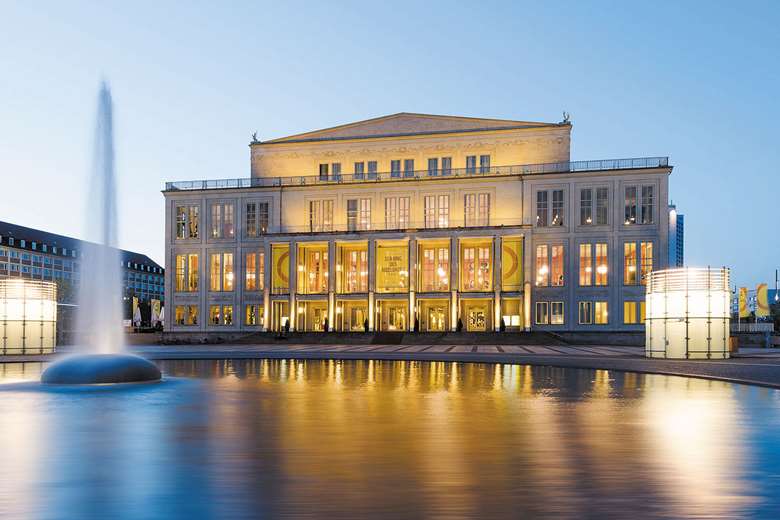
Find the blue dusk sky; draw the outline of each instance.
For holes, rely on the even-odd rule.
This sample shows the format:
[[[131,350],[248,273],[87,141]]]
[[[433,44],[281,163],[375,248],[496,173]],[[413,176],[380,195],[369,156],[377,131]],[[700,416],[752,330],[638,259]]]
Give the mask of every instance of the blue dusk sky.
[[[780,90],[780,2],[763,2],[431,2],[268,2],[3,2],[0,17],[0,174],[3,180],[0,219],[78,237],[84,235],[84,210],[98,87],[102,77],[110,82],[114,97],[122,247],[146,253],[164,263],[163,184],[166,180],[248,177],[251,132],[265,139],[403,111],[559,122],[563,109],[573,115],[572,160],[668,155],[674,168],[670,183],[671,198],[685,216],[687,265],[732,266],[735,283],[748,285],[771,280],[780,264],[777,231],[779,147],[777,133]]]

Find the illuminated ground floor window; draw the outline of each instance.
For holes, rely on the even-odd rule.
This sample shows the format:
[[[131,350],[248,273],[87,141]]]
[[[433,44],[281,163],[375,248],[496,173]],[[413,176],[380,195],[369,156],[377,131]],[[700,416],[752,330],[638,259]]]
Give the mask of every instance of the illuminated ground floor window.
[[[623,324],[637,324],[637,302],[633,301],[624,301],[623,312]]]
[[[368,300],[341,300],[336,302],[335,317],[335,330],[339,331],[354,332],[364,332],[368,326]]]
[[[198,325],[198,305],[179,305],[175,307],[175,323],[178,325]]]
[[[250,326],[264,326],[264,308],[262,304],[247,304],[245,307],[245,325]]]
[[[493,299],[462,299],[460,306],[460,318],[462,321],[464,330],[476,332],[489,331],[493,330]]]
[[[501,301],[501,317],[507,330],[520,330],[523,326],[523,310],[522,299],[518,297],[519,298],[503,298]]]
[[[449,299],[417,299],[417,316],[421,332],[442,332],[450,330],[450,303]]]
[[[233,305],[211,305],[209,309],[209,323],[216,326],[223,325],[233,325]]]
[[[407,299],[401,300],[377,300],[375,327],[380,331],[403,331],[408,330],[408,318],[409,304]]]
[[[321,301],[299,301],[297,308],[297,326],[296,330],[300,331],[315,332],[321,332],[326,330],[326,325],[330,328],[328,321],[328,303],[325,299]]]

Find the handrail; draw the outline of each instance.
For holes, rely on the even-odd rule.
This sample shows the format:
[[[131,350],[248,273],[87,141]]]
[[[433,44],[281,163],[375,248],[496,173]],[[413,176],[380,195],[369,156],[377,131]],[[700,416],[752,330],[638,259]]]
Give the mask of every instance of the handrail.
[[[554,162],[537,164],[460,168],[369,173],[356,174],[318,175],[278,177],[250,177],[230,179],[199,180],[166,182],[165,191],[225,189],[241,189],[259,187],[270,187],[324,185],[351,183],[365,183],[445,178],[459,178],[481,176],[500,176],[595,171],[669,167],[668,157],[645,157],[636,158]]]

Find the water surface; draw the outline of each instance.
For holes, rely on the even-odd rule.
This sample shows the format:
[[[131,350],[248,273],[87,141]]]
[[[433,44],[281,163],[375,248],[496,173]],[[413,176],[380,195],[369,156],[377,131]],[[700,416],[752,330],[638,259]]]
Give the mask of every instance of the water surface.
[[[601,371],[476,364],[374,361],[219,360],[159,362],[168,379],[162,383],[91,389],[43,389],[31,381],[40,376],[41,364],[0,364],[0,518],[133,518],[258,518],[268,517],[349,518],[435,518],[544,517],[727,518],[780,516],[780,394],[773,390],[695,379]]]

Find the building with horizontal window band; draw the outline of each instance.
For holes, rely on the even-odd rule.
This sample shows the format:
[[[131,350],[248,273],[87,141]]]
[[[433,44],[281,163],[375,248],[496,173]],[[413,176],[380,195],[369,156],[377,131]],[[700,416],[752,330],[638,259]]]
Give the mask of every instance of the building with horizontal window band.
[[[81,272],[82,258],[96,244],[74,238],[6,222],[0,222],[0,279],[13,278],[54,282],[57,286],[57,300],[58,304],[57,319],[58,343],[70,341],[72,330],[75,324],[74,311],[77,304],[77,290],[80,277],[89,274]],[[164,268],[144,254],[120,249],[123,286],[123,297],[126,304],[125,317],[131,319],[132,299],[138,298],[139,307],[149,320],[152,300],[159,301],[161,306],[165,303],[164,286]]]
[[[403,113],[277,139],[250,143],[251,177],[235,179],[167,182],[164,192],[166,204],[166,260],[172,267],[164,277],[171,311],[165,314],[167,332],[279,331],[289,319],[289,330],[312,331],[456,331],[540,330],[579,331],[643,331],[646,274],[668,265],[668,178],[672,169],[666,157],[570,161],[571,122],[546,123]]]

